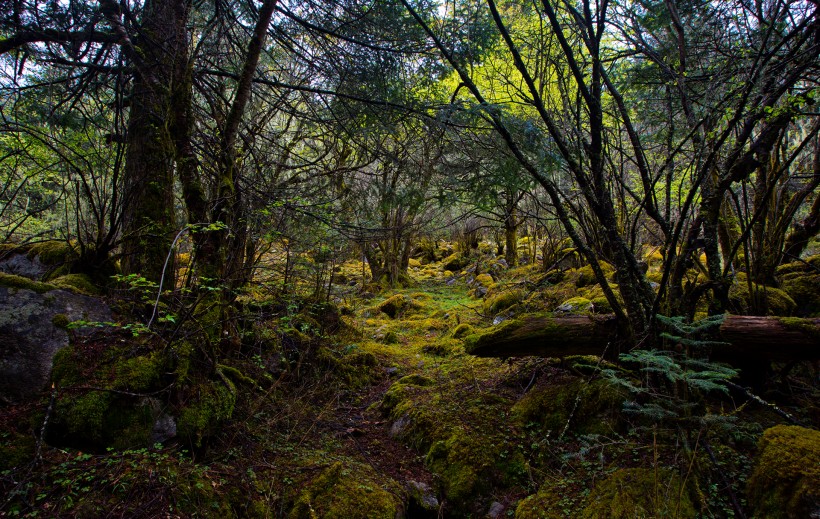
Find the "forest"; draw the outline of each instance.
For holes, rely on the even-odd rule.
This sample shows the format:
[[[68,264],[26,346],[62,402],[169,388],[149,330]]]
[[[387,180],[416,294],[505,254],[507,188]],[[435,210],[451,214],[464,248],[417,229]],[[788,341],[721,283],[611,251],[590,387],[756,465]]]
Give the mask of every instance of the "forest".
[[[820,518],[820,7],[814,0],[5,0],[0,3],[0,517],[575,518]]]

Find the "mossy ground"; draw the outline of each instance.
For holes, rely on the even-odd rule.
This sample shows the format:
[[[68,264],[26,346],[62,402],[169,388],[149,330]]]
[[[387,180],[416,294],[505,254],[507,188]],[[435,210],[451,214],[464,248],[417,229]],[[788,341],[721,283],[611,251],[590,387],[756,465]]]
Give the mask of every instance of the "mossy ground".
[[[708,417],[685,435],[674,422],[648,422],[623,411],[625,399],[647,400],[650,395],[630,395],[601,376],[603,371],[620,369],[595,358],[553,359],[481,359],[465,354],[464,338],[493,328],[496,317],[511,320],[519,313],[551,310],[574,297],[595,300],[601,289],[593,282],[578,288],[581,271],[570,268],[560,276],[542,273],[536,264],[505,269],[493,258],[474,257],[462,269],[477,268],[488,292],[481,298],[465,269],[448,274],[437,260],[451,255],[439,250],[411,266],[412,287],[396,290],[368,286],[357,260],[342,264],[335,274],[347,280],[331,293],[334,305],[312,297],[295,298],[282,291],[276,279],[262,281],[239,300],[259,316],[233,356],[208,365],[205,347],[212,332],[205,330],[170,341],[135,339],[123,330],[103,331],[62,351],[53,376],[60,390],[36,470],[27,477],[51,392],[27,407],[2,407],[3,439],[0,487],[11,499],[0,505],[0,513],[85,517],[132,508],[145,515],[271,517],[393,517],[413,509],[408,482],[421,482],[434,490],[443,517],[483,517],[496,501],[509,517],[610,517],[592,506],[590,491],[630,517],[663,512],[672,503],[687,516],[692,509],[707,517],[729,517],[731,492],[746,506],[746,479],[762,429],[778,423],[778,416],[750,402],[719,399],[698,406]],[[147,437],[157,411],[138,395],[151,395],[177,418],[178,437],[154,448]],[[645,502],[623,488],[675,489],[675,499]],[[801,413],[781,400],[780,405],[810,422],[816,414]],[[204,323],[214,314],[205,307],[194,315]],[[76,441],[81,434],[87,442],[112,447],[110,451]],[[811,394],[812,388],[792,385],[792,390]],[[708,440],[715,462],[705,453]],[[130,413],[112,413],[124,406]]]

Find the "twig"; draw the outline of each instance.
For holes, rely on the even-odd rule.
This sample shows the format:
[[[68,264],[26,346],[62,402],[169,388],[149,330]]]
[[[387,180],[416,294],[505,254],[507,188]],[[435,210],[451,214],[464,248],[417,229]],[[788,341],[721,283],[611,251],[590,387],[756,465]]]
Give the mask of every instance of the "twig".
[[[726,478],[724,472],[720,468],[717,460],[711,447],[705,438],[702,442],[711,461],[715,466],[720,477],[724,484],[724,486],[728,492],[734,509],[739,519],[746,519],[746,516],[735,494],[732,489],[731,485]]]
[[[57,394],[57,388],[56,384],[52,384],[52,390],[48,407],[47,408],[37,441],[35,451],[35,464],[36,464],[42,461],[42,456],[41,451],[51,414],[55,405]]]
[[[182,234],[190,229],[190,224],[178,232],[170,247],[165,261],[160,279],[157,296],[153,308],[151,317],[147,325],[149,330],[157,314],[160,298],[162,293],[162,289],[167,269],[169,262],[177,243]]]
[[[576,396],[573,408],[569,415],[562,431],[557,439],[562,440],[566,433],[578,407],[582,396],[582,388]],[[606,343],[606,345],[596,364],[595,369],[596,373],[600,369],[600,365],[604,358],[611,343],[611,341]],[[585,386],[587,386],[591,383],[592,375],[585,381]]]
[[[749,398],[760,404],[769,408],[777,414],[795,425],[805,426],[803,423],[793,416],[780,408],[775,404],[765,401],[760,397],[750,392],[750,390],[727,380],[726,383],[729,387],[742,393]]]

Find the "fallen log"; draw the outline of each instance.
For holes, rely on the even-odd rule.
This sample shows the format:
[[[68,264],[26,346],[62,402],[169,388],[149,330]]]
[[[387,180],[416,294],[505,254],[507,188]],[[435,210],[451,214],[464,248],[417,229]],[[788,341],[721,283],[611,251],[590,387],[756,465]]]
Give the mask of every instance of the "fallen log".
[[[482,333],[465,337],[465,349],[467,353],[481,357],[520,357],[527,356],[560,357],[572,355],[602,355],[607,346],[615,337],[617,328],[615,319],[613,315],[593,316],[530,316],[505,322]],[[711,347],[712,359],[729,361],[750,358],[778,361],[820,360],[820,318],[809,319],[726,315],[714,339],[723,343]]]

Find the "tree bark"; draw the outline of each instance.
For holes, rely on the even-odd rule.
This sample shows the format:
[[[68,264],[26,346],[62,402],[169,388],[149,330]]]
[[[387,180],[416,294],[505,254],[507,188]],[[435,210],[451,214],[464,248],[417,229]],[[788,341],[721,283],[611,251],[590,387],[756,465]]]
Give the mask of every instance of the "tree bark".
[[[187,58],[188,41],[186,28],[189,6],[187,0],[162,1],[150,0],[145,4],[140,32],[133,42],[133,47],[123,31],[121,46],[137,67],[132,91],[127,136],[126,164],[124,171],[123,214],[122,268],[125,273],[138,273],[151,281],[159,282],[175,230],[175,219],[173,198],[174,144],[168,125],[171,105],[170,94],[175,83],[181,79],[174,76],[178,69],[176,60]],[[166,286],[173,286],[173,268],[166,268]]]
[[[614,353],[613,346],[617,331],[616,320],[612,315],[597,316],[577,316],[555,317],[538,316],[509,322],[493,328],[487,333],[470,336],[465,340],[467,354],[483,357],[514,357],[533,356],[556,357],[571,355],[603,355],[605,351]],[[727,315],[718,332],[716,340],[727,344],[712,347],[712,359],[730,362],[753,358],[777,361],[810,360],[820,359],[820,318],[808,319]]]

